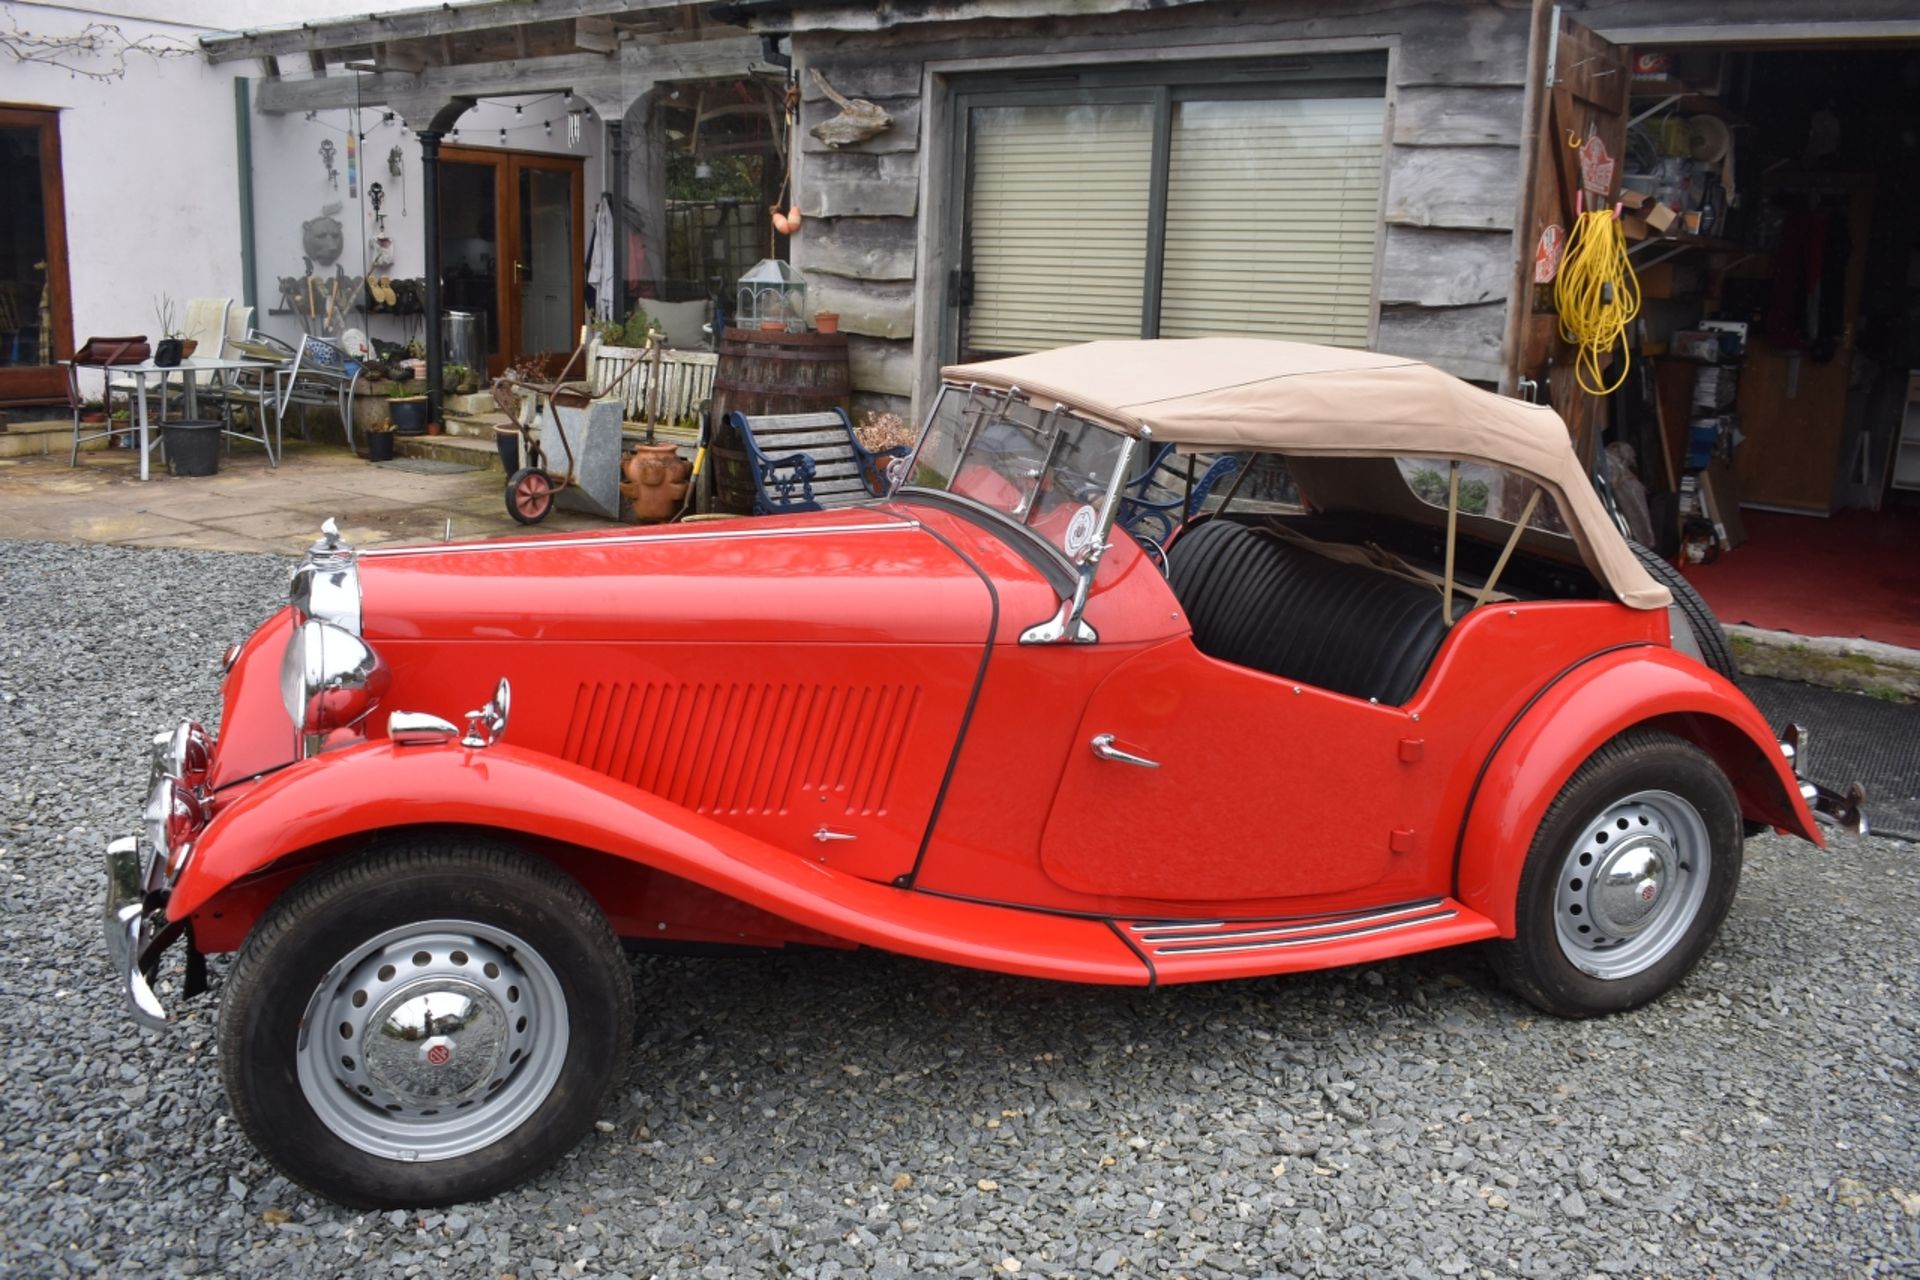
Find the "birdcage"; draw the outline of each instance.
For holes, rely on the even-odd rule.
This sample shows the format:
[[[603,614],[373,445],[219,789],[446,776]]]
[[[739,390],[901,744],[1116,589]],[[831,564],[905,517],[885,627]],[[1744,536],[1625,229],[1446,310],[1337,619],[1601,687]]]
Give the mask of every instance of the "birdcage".
[[[803,274],[788,262],[770,258],[762,260],[741,277],[737,290],[735,322],[739,328],[756,329],[775,324],[786,330],[804,330],[806,326],[806,282]]]

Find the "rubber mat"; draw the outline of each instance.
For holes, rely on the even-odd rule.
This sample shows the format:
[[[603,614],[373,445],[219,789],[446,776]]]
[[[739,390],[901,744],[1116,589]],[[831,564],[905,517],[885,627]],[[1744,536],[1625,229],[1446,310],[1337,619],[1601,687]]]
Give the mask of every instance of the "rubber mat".
[[[1873,698],[1793,682],[1746,676],[1740,683],[1777,732],[1788,722],[1800,723],[1808,734],[1808,749],[1801,769],[1811,779],[1840,791],[1857,779],[1867,792],[1866,814],[1872,833],[1920,841],[1920,705],[1890,703]]]
[[[454,461],[426,458],[397,458],[374,464],[383,468],[421,474],[450,474],[484,470],[485,465],[470,465]]]

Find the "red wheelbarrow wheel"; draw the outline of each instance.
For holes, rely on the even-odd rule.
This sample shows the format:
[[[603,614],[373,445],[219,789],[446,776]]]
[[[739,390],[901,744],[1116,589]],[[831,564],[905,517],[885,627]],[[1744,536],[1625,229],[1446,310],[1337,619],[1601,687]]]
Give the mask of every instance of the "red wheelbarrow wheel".
[[[508,513],[521,524],[534,524],[544,519],[551,510],[553,497],[552,482],[544,471],[533,468],[521,468],[509,478],[505,492],[505,500]]]

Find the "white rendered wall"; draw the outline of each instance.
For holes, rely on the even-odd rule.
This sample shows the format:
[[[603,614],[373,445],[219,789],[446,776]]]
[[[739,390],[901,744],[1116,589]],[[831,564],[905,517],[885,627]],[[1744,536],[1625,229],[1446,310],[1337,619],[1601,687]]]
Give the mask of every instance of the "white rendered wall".
[[[256,326],[289,339],[303,332],[300,316],[265,314],[281,306],[280,278],[303,276],[302,224],[338,202],[345,247],[339,264],[348,276],[365,276],[375,217],[366,192],[371,181],[382,184],[388,236],[394,241],[395,261],[384,273],[399,279],[424,276],[425,226],[422,211],[420,140],[396,117],[390,122],[376,105],[352,112],[343,109],[317,112],[311,122],[302,114],[253,116],[255,228],[260,313]],[[582,119],[578,145],[567,144],[566,103],[557,95],[486,98],[459,119],[459,137],[445,139],[448,145],[584,156],[582,235],[590,235],[594,208],[600,194],[604,127],[590,113]],[[349,121],[357,115],[357,130],[364,134],[356,196],[349,197],[344,155]],[[406,333],[399,318],[375,315],[353,320],[372,336],[395,341],[418,334],[418,322]],[[329,138],[335,144],[338,186],[329,184],[319,148]],[[389,172],[388,155],[395,146],[401,147],[403,174],[398,180]],[[572,109],[583,112],[584,104],[575,99]]]
[[[124,77],[102,82],[56,66],[0,60],[0,103],[59,109],[74,343],[96,334],[158,333],[154,299],[170,295],[178,316],[191,296],[244,298],[233,81],[259,72],[251,60],[213,66],[197,51],[177,58],[127,54]],[[334,110],[317,118],[252,116],[259,327],[288,336],[300,333],[299,319],[264,315],[278,300],[277,276],[301,274],[300,224],[330,199],[342,201],[347,249],[341,261],[350,275],[364,274],[365,245],[359,215],[347,200],[343,157],[347,112]],[[0,2],[0,17],[39,37],[79,33],[91,21],[114,24],[131,39],[150,37],[180,48],[211,32],[367,12],[366,0],[196,0],[191,7],[151,0],[108,0],[85,11]],[[371,109],[361,116],[370,155],[362,155],[361,204],[369,176],[394,192],[388,225],[397,249],[395,276],[423,274],[418,141]],[[586,226],[599,192],[600,123],[588,116],[577,149],[567,146],[564,105],[553,98],[539,106],[554,123],[551,140],[528,113],[515,118],[511,105],[481,105],[462,119],[460,144],[499,146],[499,128],[508,127],[509,147],[586,155]],[[338,193],[329,190],[317,151],[322,136],[335,138],[342,177]],[[384,162],[396,141],[405,150],[406,215]],[[115,65],[109,57],[81,55],[74,65],[104,71]],[[399,337],[397,324],[381,320],[372,330],[381,337]],[[130,15],[190,12],[191,21]]]

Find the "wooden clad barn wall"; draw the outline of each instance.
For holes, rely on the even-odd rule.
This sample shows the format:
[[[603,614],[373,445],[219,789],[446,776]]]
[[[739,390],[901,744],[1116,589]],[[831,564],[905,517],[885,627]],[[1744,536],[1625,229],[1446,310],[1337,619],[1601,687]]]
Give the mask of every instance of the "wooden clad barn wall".
[[[795,10],[792,50],[803,93],[795,184],[807,221],[791,247],[818,307],[838,311],[851,341],[854,387],[868,396],[905,397],[934,381],[940,334],[917,332],[943,315],[946,267],[936,235],[921,237],[922,165],[945,165],[943,87],[923,101],[926,65],[962,62],[981,71],[1098,53],[1102,62],[1204,60],[1253,45],[1346,50],[1390,47],[1389,131],[1378,291],[1378,349],[1427,359],[1468,379],[1499,380],[1522,159],[1521,131],[1530,16],[1525,5],[1455,0],[1352,6],[1333,0],[1104,4],[1067,6],[1084,15],[1001,19],[994,0],[915,6],[913,21],[891,26],[879,8]],[[871,99],[894,115],[893,129],[855,147],[831,151],[807,131],[839,112],[807,74],[816,68],[845,96]],[[959,198],[938,171],[926,188],[940,201]]]

